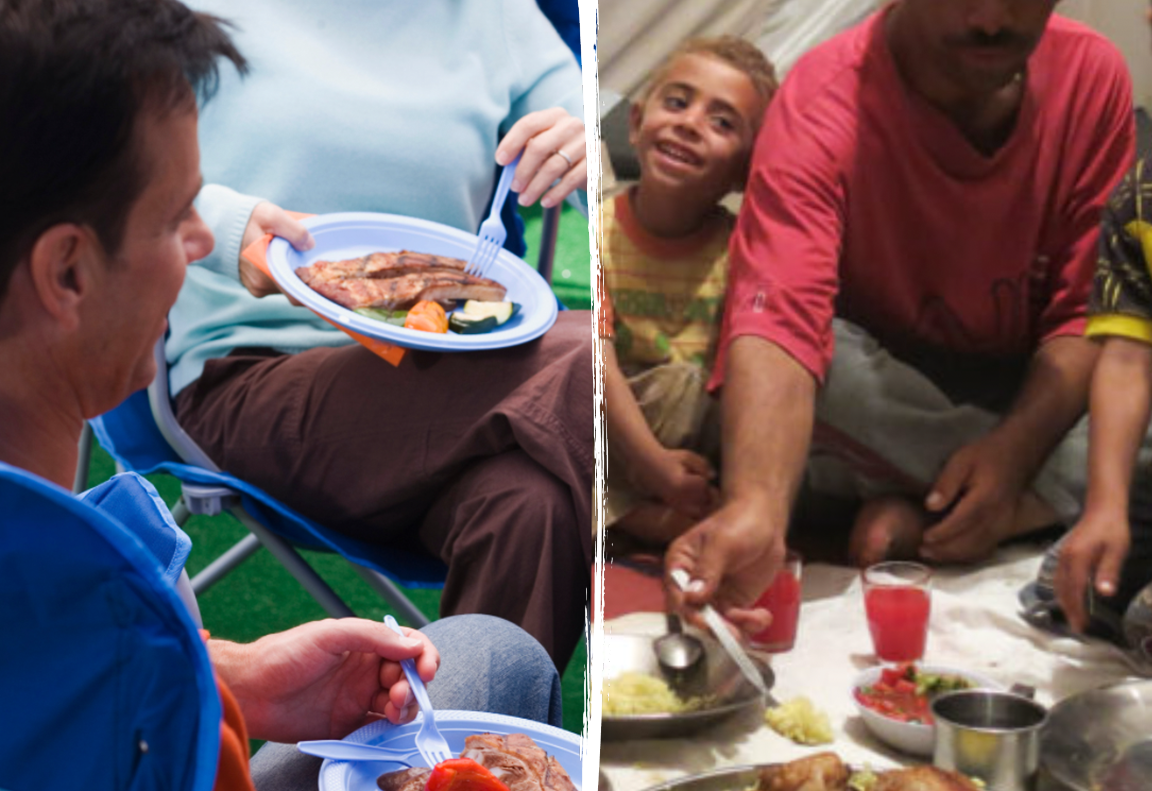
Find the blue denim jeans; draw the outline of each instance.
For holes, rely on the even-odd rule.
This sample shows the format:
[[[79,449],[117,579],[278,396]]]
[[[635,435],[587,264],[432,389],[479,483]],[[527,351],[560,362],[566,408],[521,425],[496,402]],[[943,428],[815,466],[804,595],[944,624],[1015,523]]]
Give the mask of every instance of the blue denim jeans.
[[[560,678],[550,657],[537,641],[517,626],[501,619],[485,615],[459,615],[435,621],[422,630],[441,653],[441,665],[434,680],[427,687],[435,708],[499,713],[547,723],[557,727],[562,727]],[[322,759],[300,754],[293,745],[266,743],[252,759],[251,770],[257,791],[316,791]]]

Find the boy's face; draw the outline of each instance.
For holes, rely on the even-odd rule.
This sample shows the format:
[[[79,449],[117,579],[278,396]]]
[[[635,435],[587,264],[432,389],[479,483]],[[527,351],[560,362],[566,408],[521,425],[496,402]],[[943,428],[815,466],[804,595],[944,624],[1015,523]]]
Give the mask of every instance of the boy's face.
[[[720,59],[706,54],[693,53],[677,57],[643,104],[633,105],[630,121],[630,141],[638,154],[642,182],[658,183],[667,189],[690,191],[694,195],[717,200],[743,184],[759,115],[763,112],[764,102],[744,73]]]

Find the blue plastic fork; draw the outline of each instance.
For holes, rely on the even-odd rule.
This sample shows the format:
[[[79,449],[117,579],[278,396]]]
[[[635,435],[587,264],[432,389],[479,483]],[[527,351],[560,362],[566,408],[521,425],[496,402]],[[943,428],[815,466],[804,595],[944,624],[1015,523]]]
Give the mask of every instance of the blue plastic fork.
[[[507,232],[500,215],[521,156],[517,156],[503,168],[492,203],[489,215],[480,226],[478,233],[478,244],[464,271],[468,274],[480,277],[485,277],[507,237]]]
[[[454,757],[446,740],[439,731],[435,723],[435,714],[424,684],[419,675],[413,659],[401,660],[401,665],[423,716],[422,724],[414,740],[416,746],[429,767],[433,767],[442,762]],[[401,636],[406,636],[393,616],[388,615],[383,619],[386,625]]]

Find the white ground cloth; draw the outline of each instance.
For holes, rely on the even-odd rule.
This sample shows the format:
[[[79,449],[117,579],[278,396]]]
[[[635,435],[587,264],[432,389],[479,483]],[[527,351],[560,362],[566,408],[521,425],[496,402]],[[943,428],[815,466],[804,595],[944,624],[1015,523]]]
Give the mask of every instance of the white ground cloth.
[[[729,720],[716,732],[685,739],[618,743],[601,743],[601,770],[616,791],[634,791],[683,776],[737,765],[791,760],[824,749],[834,749],[847,761],[883,769],[909,760],[875,740],[860,719],[850,696],[854,675],[874,662],[857,571],[851,569],[817,564],[804,567],[802,609],[795,649],[772,659],[776,680],[774,694],[782,701],[804,694],[829,716],[836,733],[835,743],[819,748],[795,745],[753,718]],[[1086,643],[1036,630],[1019,618],[1018,589],[1035,577],[1041,559],[1038,551],[1016,548],[1002,551],[992,562],[974,571],[938,571],[934,583],[928,645],[924,661],[980,671],[1007,685],[1018,682],[1036,687],[1038,701],[1048,705],[1077,692],[1135,677],[1118,649],[1101,641]],[[660,634],[664,627],[662,614],[636,613],[605,623],[606,632]],[[605,678],[614,676],[610,657],[606,657]]]

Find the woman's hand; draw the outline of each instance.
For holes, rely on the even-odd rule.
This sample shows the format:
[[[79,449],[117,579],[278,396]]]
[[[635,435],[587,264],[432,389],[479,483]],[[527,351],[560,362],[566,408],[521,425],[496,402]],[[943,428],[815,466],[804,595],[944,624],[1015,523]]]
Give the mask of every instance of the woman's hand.
[[[559,107],[528,114],[515,123],[501,141],[494,156],[498,164],[505,165],[513,159],[518,152],[523,152],[510,189],[519,193],[519,205],[528,206],[539,200],[545,209],[557,205],[575,189],[587,187],[587,166],[585,128],[582,121]]]
[[[270,233],[287,239],[298,250],[308,250],[314,246],[314,240],[305,226],[290,216],[281,208],[269,202],[265,201],[258,204],[253,210],[243,235],[240,248],[241,253],[263,236]],[[239,273],[240,281],[253,296],[260,297],[282,293],[275,281],[241,255],[239,261]],[[297,305],[301,304],[289,297],[289,301]]]

